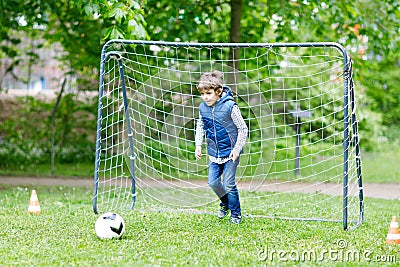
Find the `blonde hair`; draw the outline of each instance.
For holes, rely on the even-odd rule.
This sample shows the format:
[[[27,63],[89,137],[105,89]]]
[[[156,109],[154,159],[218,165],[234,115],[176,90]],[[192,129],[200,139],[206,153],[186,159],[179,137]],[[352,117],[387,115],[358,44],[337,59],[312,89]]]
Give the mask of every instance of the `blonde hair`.
[[[206,72],[202,74],[198,82],[198,84],[197,88],[200,93],[204,91],[213,90],[215,91],[217,95],[221,96],[222,95],[223,83],[222,77],[223,79],[223,75],[219,70],[215,70],[211,72]]]

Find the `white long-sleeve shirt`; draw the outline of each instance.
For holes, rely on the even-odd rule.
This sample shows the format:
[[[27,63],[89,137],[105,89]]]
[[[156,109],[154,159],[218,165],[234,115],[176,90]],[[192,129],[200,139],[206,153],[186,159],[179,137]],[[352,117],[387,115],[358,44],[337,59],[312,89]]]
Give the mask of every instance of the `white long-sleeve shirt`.
[[[238,135],[237,140],[233,149],[239,154],[246,142],[248,131],[247,126],[241,114],[238,106],[234,105],[232,109],[231,117],[234,123],[238,130]],[[197,122],[195,140],[196,147],[202,145],[204,138],[205,133],[204,126],[202,119],[201,114]],[[210,161],[220,164],[227,162],[231,158],[227,157],[223,158],[218,158],[211,156],[209,156]]]

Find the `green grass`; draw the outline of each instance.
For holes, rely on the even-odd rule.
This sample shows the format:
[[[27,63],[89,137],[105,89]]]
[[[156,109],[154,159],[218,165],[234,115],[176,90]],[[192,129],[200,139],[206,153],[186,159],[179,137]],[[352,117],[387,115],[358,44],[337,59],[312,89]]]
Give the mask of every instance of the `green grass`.
[[[365,182],[388,183],[399,183],[400,179],[400,168],[398,168],[398,160],[400,157],[400,144],[381,144],[379,151],[373,152],[365,152],[361,155],[362,159],[363,181]]]
[[[54,176],[65,177],[93,177],[94,171],[94,163],[86,163],[66,164],[62,164],[56,163],[54,169]],[[38,165],[31,165],[19,167],[5,168],[0,168],[0,175],[23,176],[38,176],[42,177],[51,176],[51,168],[50,164],[42,164]]]
[[[342,266],[344,261],[348,266],[366,265],[368,258],[372,261],[384,258],[391,261],[387,266],[396,266],[400,260],[399,245],[386,245],[385,240],[392,215],[400,215],[400,202],[367,198],[365,202],[366,210],[366,221],[354,231],[343,231],[341,223],[292,221],[275,219],[245,218],[241,225],[232,225],[226,220],[218,220],[215,215],[171,212],[153,212],[142,202],[133,210],[122,214],[126,223],[126,232],[121,240],[99,240],[94,233],[94,223],[97,217],[91,209],[92,188],[78,187],[36,187],[42,212],[39,216],[26,214],[32,188],[0,186],[0,198],[2,202],[0,206],[0,263],[6,266],[195,266],[256,266],[273,265],[277,266],[310,265],[319,265]],[[291,260],[304,253],[315,254],[318,258],[301,262]],[[360,260],[354,257],[359,254]],[[345,248],[339,249],[345,243]]]
[[[373,152],[363,151],[361,155],[363,181],[369,183],[398,183],[400,180],[400,168],[394,168],[398,163],[398,158],[400,158],[400,144],[381,145],[378,151]],[[57,163],[55,166],[54,176],[65,177],[93,177],[94,171],[94,163],[88,162],[89,163],[66,164],[61,164]],[[51,176],[50,168],[50,164],[45,164],[41,165],[37,165],[21,167],[5,168],[0,168],[0,175],[25,176]],[[290,179],[292,172],[283,174],[290,180],[297,178],[293,175]],[[309,169],[302,169],[302,174],[310,176]],[[281,179],[281,177],[270,175],[268,179]],[[334,169],[335,173],[341,172],[341,165],[338,166],[339,170]],[[206,176],[206,168],[201,175]],[[326,168],[331,167],[330,165],[321,165]],[[206,157],[203,157],[204,162],[201,164],[205,164]],[[314,170],[320,172],[324,169]],[[314,179],[322,179],[320,176]],[[277,167],[282,169],[284,167]],[[275,165],[273,168],[277,168]],[[310,178],[309,181],[313,181]]]

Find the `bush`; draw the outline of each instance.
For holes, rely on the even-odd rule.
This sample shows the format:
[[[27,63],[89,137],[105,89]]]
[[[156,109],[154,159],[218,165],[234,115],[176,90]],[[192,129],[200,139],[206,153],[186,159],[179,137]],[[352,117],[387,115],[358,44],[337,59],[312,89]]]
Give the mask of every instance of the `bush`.
[[[0,132],[1,143],[0,152],[0,168],[15,167],[20,167],[51,162],[52,140],[52,129],[54,124],[54,148],[55,162],[62,163],[94,162],[94,158],[96,129],[97,107],[97,98],[83,100],[78,100],[76,95],[69,94],[63,97],[56,111],[53,122],[51,117],[52,111],[55,104],[55,100],[42,100],[31,97],[17,98],[12,101],[13,108],[13,112],[9,112],[9,117],[3,119],[3,126]]]

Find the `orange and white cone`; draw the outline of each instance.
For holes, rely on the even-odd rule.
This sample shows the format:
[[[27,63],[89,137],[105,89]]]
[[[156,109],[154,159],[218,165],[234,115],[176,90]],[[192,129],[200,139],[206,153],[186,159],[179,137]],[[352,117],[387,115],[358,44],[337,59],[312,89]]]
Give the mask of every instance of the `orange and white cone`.
[[[396,216],[393,216],[391,221],[386,241],[387,244],[400,244],[400,238],[399,225],[398,220]]]
[[[30,199],[30,204],[28,209],[28,213],[36,214],[40,214],[40,207],[36,190],[32,190],[31,196]]]

